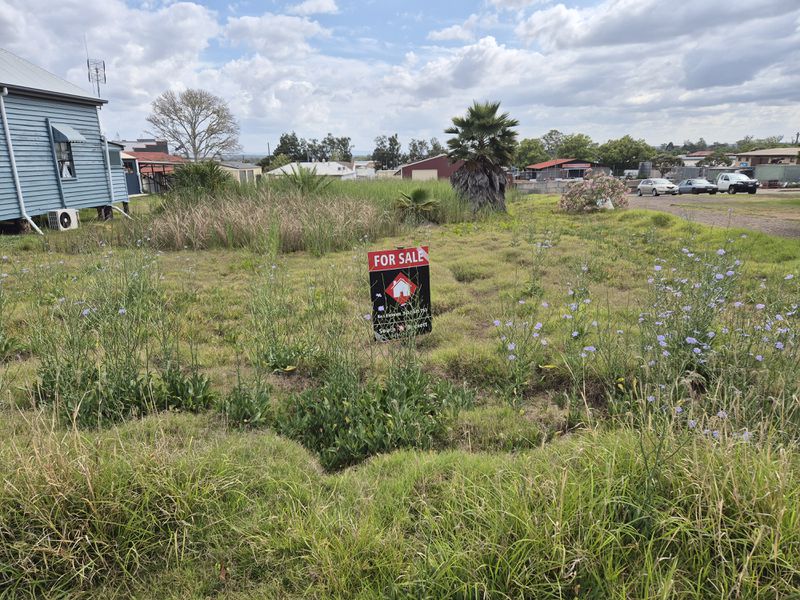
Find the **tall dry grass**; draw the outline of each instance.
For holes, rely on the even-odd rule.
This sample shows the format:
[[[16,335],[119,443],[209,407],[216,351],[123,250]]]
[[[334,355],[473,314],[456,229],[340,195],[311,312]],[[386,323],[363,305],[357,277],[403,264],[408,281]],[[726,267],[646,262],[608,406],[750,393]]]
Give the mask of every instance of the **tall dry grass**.
[[[233,186],[214,194],[205,194],[194,189],[170,194],[157,205],[146,222],[128,224],[127,237],[129,243],[149,243],[159,249],[168,250],[248,247],[261,251],[284,253],[306,250],[315,255],[350,248],[363,241],[395,235],[418,224],[396,210],[395,203],[402,193],[424,186],[436,201],[436,209],[428,216],[433,223],[446,223],[472,219],[472,214],[467,205],[457,197],[446,182],[332,182],[312,192],[296,190],[286,181],[271,181],[255,186]]]
[[[296,193],[279,193],[267,188],[259,188],[246,193],[234,190],[218,195],[189,200],[179,197],[167,199],[149,222],[143,236],[157,248],[167,250],[247,247],[279,253],[307,250],[316,255],[349,247],[366,237],[370,239],[398,233],[403,225],[393,214],[374,203],[345,196],[327,197],[302,196]]]

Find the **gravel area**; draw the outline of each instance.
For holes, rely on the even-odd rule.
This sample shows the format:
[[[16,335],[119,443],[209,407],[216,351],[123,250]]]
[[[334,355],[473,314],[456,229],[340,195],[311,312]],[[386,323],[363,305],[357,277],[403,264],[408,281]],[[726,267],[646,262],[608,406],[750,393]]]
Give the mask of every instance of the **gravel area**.
[[[754,199],[754,195],[738,195],[734,196],[718,194],[714,195],[703,194],[698,195],[663,196],[655,197],[638,197],[634,195],[629,198],[631,208],[642,208],[667,212],[684,218],[691,221],[722,228],[734,227],[748,229],[786,238],[800,238],[800,219],[770,218],[748,214],[741,210],[737,212],[737,203]],[[706,208],[709,205],[719,205],[719,210]],[[706,206],[692,207],[693,204]],[[763,198],[759,193],[758,198]]]

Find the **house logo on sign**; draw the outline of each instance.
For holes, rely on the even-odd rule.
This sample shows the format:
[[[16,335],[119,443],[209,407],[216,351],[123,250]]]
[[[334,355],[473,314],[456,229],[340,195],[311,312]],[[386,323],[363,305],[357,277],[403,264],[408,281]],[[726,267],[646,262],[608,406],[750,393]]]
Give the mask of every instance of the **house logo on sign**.
[[[417,288],[417,286],[404,274],[400,272],[386,289],[386,293],[394,299],[398,304],[403,305],[407,303],[413,295]]]

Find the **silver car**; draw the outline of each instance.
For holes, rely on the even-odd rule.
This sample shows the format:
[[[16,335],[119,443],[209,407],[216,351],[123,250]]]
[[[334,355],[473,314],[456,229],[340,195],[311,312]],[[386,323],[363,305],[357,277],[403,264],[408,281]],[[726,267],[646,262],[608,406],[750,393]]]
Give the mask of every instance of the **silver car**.
[[[644,179],[639,183],[637,190],[637,195],[640,196],[646,195],[658,196],[662,194],[677,195],[678,193],[678,187],[667,179]]]

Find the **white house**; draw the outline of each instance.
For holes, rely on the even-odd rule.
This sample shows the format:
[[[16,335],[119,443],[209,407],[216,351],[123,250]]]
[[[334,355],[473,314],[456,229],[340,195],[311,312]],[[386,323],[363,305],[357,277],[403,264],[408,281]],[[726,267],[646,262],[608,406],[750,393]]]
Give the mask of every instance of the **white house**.
[[[309,170],[314,170],[316,174],[321,176],[336,177],[343,180],[356,179],[356,171],[348,165],[339,162],[331,161],[329,162],[293,162],[278,168],[271,170],[266,173],[267,177],[281,176],[296,173],[300,167]]]

